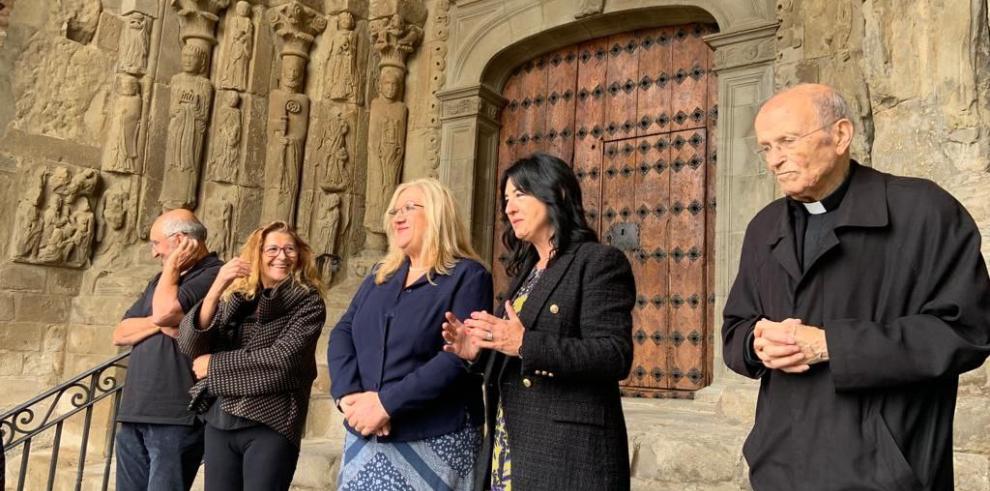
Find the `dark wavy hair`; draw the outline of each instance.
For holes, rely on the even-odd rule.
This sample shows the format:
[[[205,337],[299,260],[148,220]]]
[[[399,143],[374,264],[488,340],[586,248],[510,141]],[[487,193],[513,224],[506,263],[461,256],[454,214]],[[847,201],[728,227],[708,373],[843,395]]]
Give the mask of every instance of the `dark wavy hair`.
[[[536,257],[537,252],[534,245],[516,238],[505,211],[506,205],[505,193],[508,181],[511,180],[515,188],[527,195],[534,197],[547,206],[547,213],[553,231],[551,236],[552,250],[551,262],[558,251],[566,250],[570,245],[582,242],[598,242],[597,236],[594,230],[589,226],[585,217],[580,186],[577,178],[570,167],[559,158],[540,152],[516,161],[505,172],[499,182],[501,211],[501,217],[507,224],[502,234],[502,241],[508,252],[508,257],[504,263],[507,273],[511,276],[518,275],[529,259]]]

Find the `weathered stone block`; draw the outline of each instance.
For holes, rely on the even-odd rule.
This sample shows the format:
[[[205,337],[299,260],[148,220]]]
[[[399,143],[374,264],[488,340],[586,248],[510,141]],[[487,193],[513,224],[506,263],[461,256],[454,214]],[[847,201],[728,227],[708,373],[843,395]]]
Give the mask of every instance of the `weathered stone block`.
[[[0,322],[10,321],[14,319],[14,297],[12,293],[4,292],[0,292]]]
[[[0,376],[14,376],[21,375],[22,371],[24,354],[22,352],[2,350],[4,351],[0,351]]]
[[[63,324],[58,324],[54,325],[49,325],[44,334],[42,350],[47,353],[60,353],[65,350],[66,336],[66,326]]]
[[[337,14],[343,11],[349,11],[358,18],[365,18],[368,14],[368,0],[324,0],[324,12],[329,15]]]
[[[305,433],[306,438],[331,438],[343,440],[343,419],[342,415],[336,408],[329,396],[324,396],[318,395],[313,397],[310,402],[310,409],[307,418]]]
[[[368,7],[369,12],[368,17],[371,20],[399,14],[404,21],[422,26],[426,19],[428,14],[426,7],[421,0],[370,0]]]
[[[317,377],[312,387],[313,394],[329,394],[331,381],[329,376],[329,372],[326,365],[322,364],[317,364]]]
[[[990,457],[983,455],[963,453],[956,452],[954,456],[955,471],[954,476],[956,491],[990,491]]]
[[[17,117],[12,126],[27,133],[34,133],[67,140],[99,148],[102,144],[103,129],[113,65],[112,57],[109,53],[64,39],[41,35],[35,35],[24,49],[13,71],[14,94],[19,94],[17,101]],[[66,163],[76,163],[74,158]]]
[[[50,352],[38,352],[36,353],[25,353],[23,360],[23,373],[33,376],[51,376],[57,378],[63,373],[63,354]],[[40,386],[35,388],[40,392],[47,387]]]
[[[159,13],[158,10],[158,6],[159,2],[156,0],[121,0],[120,13],[124,15],[135,11],[140,12],[148,16],[157,17]]]
[[[59,295],[27,294],[20,294],[15,299],[15,317],[18,321],[29,322],[63,323],[68,321],[70,309],[70,297]]]
[[[718,414],[733,423],[747,426],[751,426],[755,420],[756,402],[759,388],[757,384],[751,383],[733,383],[728,385],[723,389],[717,405]]]
[[[66,340],[66,352],[73,356],[76,354],[100,354],[111,355],[117,351],[117,347],[112,345],[112,327],[108,326],[92,325],[73,325],[68,326]]]
[[[0,266],[0,289],[9,290],[41,291],[45,288],[47,268],[43,267],[13,263],[10,263]]]
[[[119,41],[123,24],[120,18],[105,11],[101,13],[100,21],[96,35],[96,44],[100,49],[113,52],[117,52],[119,48]]]
[[[303,442],[297,467],[293,480],[293,490],[317,490],[336,489],[336,478],[339,471],[339,465],[342,454],[343,446],[342,441],[325,441]]]
[[[72,303],[71,312],[71,321],[76,324],[101,325],[116,325],[129,307],[133,304],[137,297],[137,292],[132,296],[92,296],[76,298]]]
[[[84,272],[77,270],[63,269],[62,268],[49,270],[47,277],[47,284],[46,291],[51,294],[74,296],[79,294],[81,284]]]
[[[956,450],[966,452],[990,455],[990,410],[990,397],[975,395],[960,395],[957,401],[954,429],[954,446]]]
[[[14,351],[40,351],[42,348],[42,344],[47,327],[45,324],[29,322],[19,322],[6,324],[3,329],[0,329],[0,344],[5,350]]]

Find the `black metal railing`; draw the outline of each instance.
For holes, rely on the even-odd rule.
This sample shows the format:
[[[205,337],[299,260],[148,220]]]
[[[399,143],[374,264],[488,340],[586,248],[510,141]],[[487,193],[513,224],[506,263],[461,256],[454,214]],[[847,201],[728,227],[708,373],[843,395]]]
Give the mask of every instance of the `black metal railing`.
[[[124,361],[131,352],[124,352],[0,415],[0,441],[8,462],[20,445],[21,454],[15,489],[23,491],[27,477],[33,443],[42,435],[55,428],[50,447],[45,446],[44,451],[50,451],[51,457],[48,465],[47,490],[54,489],[58,467],[59,454],[62,446],[63,428],[67,420],[81,413],[83,418],[74,489],[78,491],[82,487],[95,405],[104,399],[111,398],[111,414],[106,422],[108,429],[102,476],[102,491],[108,488],[116,427],[114,423],[119,405],[121,390],[124,384],[121,370],[128,368]],[[12,484],[16,479],[8,474],[7,483]]]

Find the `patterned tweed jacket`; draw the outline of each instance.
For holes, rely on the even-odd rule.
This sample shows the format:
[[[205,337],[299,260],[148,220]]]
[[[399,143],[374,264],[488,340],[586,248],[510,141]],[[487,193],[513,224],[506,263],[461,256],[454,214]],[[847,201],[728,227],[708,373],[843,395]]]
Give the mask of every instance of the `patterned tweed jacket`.
[[[220,303],[211,323],[203,329],[197,323],[202,302],[189,311],[180,324],[179,349],[192,359],[203,354],[212,353],[207,376],[191,388],[191,409],[201,413],[208,409],[213,397],[221,397],[221,408],[228,413],[262,423],[278,432],[298,446],[306,418],[311,387],[316,375],[315,348],[326,317],[325,303],[319,293],[287,282],[268,293],[259,293],[256,314],[257,324],[243,334],[240,348],[225,351],[230,329],[235,329],[242,318],[238,313],[247,300],[236,294],[228,301]]]

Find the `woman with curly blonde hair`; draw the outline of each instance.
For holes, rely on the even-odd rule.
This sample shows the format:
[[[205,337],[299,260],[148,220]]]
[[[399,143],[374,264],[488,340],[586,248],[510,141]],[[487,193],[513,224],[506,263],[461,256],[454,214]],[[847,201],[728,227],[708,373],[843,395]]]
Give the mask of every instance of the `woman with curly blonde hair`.
[[[190,391],[193,398],[191,408],[201,414],[206,424],[205,447],[205,487],[211,491],[252,489],[267,490],[287,490],[294,474],[313,381],[316,376],[315,349],[326,315],[321,285],[317,276],[313,251],[288,224],[277,221],[253,231],[238,256],[222,267],[205,298],[185,316],[180,327],[179,344],[182,351],[193,360],[193,371],[198,381]]]
[[[373,489],[387,479],[395,488],[468,490],[471,485],[475,460],[480,446],[483,409],[480,379],[469,374],[464,363],[451,353],[444,353],[441,326],[448,313],[463,317],[475,310],[491,309],[492,277],[476,256],[449,190],[434,179],[421,179],[398,186],[383,217],[390,247],[385,257],[366,278],[331,334],[328,350],[332,394],[345,418],[346,433],[338,489]]]

